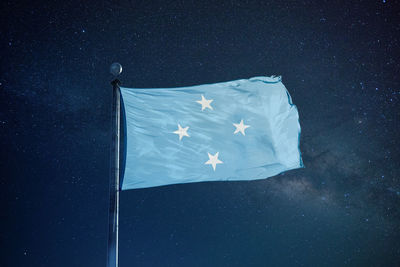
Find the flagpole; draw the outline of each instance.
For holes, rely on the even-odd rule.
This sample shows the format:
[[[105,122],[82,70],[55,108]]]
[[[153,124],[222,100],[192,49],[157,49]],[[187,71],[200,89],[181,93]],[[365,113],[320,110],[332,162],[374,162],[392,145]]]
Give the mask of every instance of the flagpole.
[[[112,127],[111,158],[110,181],[110,188],[109,192],[110,196],[109,209],[109,221],[108,244],[107,263],[107,267],[118,267],[118,245],[119,211],[120,176],[120,112],[121,108],[120,97],[120,82],[116,77],[111,83],[113,88],[112,117]],[[111,66],[110,71],[115,77],[122,72],[122,66],[118,63],[113,63]]]

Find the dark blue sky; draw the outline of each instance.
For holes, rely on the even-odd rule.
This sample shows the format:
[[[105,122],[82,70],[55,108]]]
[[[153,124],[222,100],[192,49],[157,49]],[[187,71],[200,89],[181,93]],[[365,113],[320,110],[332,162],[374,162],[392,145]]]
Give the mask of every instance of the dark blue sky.
[[[281,75],[299,110],[302,129],[301,146],[305,168],[260,181],[186,184],[122,192],[120,220],[120,266],[396,266],[400,261],[400,140],[399,135],[400,63],[395,51],[400,51],[400,9],[396,1],[316,1],[288,3],[276,1],[54,1],[4,1],[0,3],[0,132],[1,138],[0,177],[2,209],[0,243],[3,251],[0,266],[105,266],[107,246],[111,93],[109,65],[116,60],[123,65],[122,85],[129,87],[169,87],[218,82],[264,75]]]

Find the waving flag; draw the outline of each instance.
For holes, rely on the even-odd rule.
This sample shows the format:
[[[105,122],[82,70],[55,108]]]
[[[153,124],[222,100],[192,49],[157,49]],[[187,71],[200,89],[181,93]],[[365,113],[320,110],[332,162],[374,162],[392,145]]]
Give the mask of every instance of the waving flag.
[[[123,190],[182,183],[209,181],[219,181],[250,180],[267,178],[288,170],[303,167],[299,148],[300,128],[297,109],[285,87],[281,81],[281,77],[256,77],[228,82],[176,88],[159,88],[145,89],[121,87],[126,125],[126,166],[122,186]]]

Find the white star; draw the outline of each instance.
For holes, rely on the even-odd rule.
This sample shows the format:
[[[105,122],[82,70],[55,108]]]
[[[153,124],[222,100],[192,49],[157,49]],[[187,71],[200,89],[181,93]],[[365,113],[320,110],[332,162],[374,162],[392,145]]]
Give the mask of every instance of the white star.
[[[210,103],[214,101],[212,99],[208,100],[202,95],[201,96],[202,99],[198,101],[195,101],[198,103],[202,105],[202,111],[206,108],[210,108],[212,111],[213,109],[210,104],[212,104]]]
[[[216,168],[216,164],[222,164],[223,162],[218,159],[219,152],[218,152],[214,155],[210,155],[212,154],[208,153],[209,160],[204,164],[211,164],[213,168],[214,172]]]
[[[178,130],[177,130],[172,133],[178,134],[179,136],[179,140],[181,140],[183,136],[185,136],[190,137],[187,132],[187,129],[188,131],[189,127],[182,128],[180,124],[178,124]]]
[[[241,132],[245,137],[245,129],[249,128],[251,126],[249,125],[245,125],[243,122],[243,118],[239,124],[237,124],[233,123],[233,124],[236,128],[236,131],[235,129],[234,134],[238,134],[236,133]]]

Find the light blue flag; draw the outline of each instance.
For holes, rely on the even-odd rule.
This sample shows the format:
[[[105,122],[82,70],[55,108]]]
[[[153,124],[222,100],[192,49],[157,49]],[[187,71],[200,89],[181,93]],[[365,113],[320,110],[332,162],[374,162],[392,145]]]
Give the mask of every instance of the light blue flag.
[[[186,87],[141,89],[135,88],[121,88],[122,96],[125,110],[127,147],[126,154],[126,166],[122,186],[123,190],[193,182],[250,180],[267,178],[288,170],[303,167],[299,146],[300,130],[298,112],[280,77],[257,77],[227,82]]]

